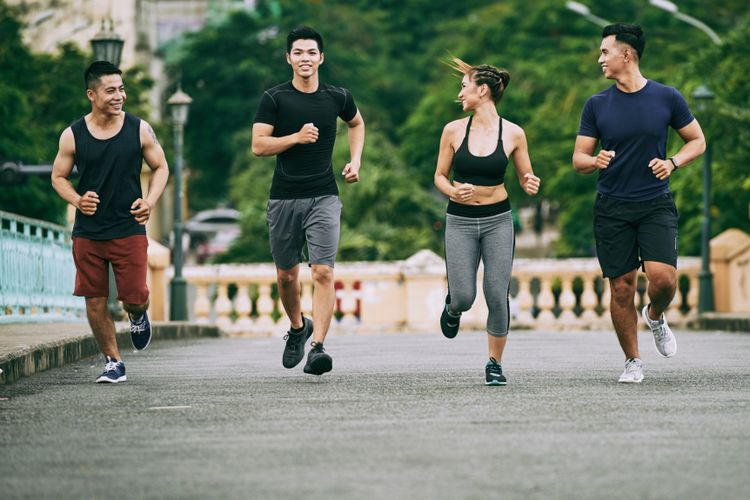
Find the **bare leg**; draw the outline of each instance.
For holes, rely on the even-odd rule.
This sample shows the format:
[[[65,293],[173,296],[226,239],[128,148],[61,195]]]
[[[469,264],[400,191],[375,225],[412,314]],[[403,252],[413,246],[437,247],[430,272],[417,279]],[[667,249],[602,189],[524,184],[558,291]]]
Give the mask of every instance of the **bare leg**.
[[[313,302],[314,342],[323,343],[328,332],[334,309],[335,303],[334,273],[332,268],[327,265],[318,265],[314,264],[312,267],[312,274],[314,283],[313,298]]]
[[[507,336],[498,337],[496,336],[488,335],[489,356],[495,359],[498,363],[502,363],[502,357],[507,340]]]
[[[676,268],[668,264],[648,260],[645,264],[646,275],[648,280],[648,287],[647,291],[650,301],[650,305],[648,310],[649,318],[653,320],[659,319],[664,311],[668,308],[674,297],[677,286],[677,277]]]
[[[116,342],[116,333],[115,326],[107,307],[107,297],[89,297],[85,298],[88,321],[102,353],[106,356],[119,360],[121,360],[120,354]]]
[[[277,280],[279,296],[285,311],[291,323],[292,328],[297,329],[302,328],[301,293],[301,286],[299,280],[299,264],[290,269],[286,270],[277,268]]]
[[[611,300],[610,309],[613,325],[617,334],[620,345],[625,355],[626,359],[639,358],[637,334],[637,312],[634,304],[634,300],[636,288],[637,269],[615,278],[610,278]]]

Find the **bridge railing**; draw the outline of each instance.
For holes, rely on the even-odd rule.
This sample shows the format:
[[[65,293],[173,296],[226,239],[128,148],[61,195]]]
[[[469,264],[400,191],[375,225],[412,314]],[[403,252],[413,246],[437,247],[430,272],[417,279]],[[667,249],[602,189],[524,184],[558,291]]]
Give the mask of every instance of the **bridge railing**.
[[[331,329],[352,332],[385,331],[426,331],[439,329],[439,319],[447,289],[444,261],[432,252],[422,251],[404,261],[388,262],[342,263],[336,265],[336,310]],[[514,264],[511,292],[511,329],[536,328],[559,330],[585,328],[610,328],[608,283],[603,279],[596,258],[577,259],[517,259]],[[187,266],[183,271],[187,281],[194,287],[195,299],[191,309],[198,323],[215,323],[229,334],[282,334],[288,327],[276,290],[276,274],[273,264]],[[700,263],[697,258],[681,258],[679,265],[679,289],[667,314],[670,323],[681,324],[697,315],[698,274]],[[478,294],[473,308],[462,316],[462,327],[482,330],[486,327],[487,309],[482,293],[482,270],[480,266],[477,286]],[[301,265],[302,309],[307,314],[311,314],[313,285],[309,268]],[[635,302],[640,307],[644,304],[646,286],[645,275],[640,274]]]
[[[61,226],[0,211],[0,322],[75,319],[85,317],[85,303],[83,299],[71,295],[71,285],[75,279],[75,270],[72,257],[70,232]]]

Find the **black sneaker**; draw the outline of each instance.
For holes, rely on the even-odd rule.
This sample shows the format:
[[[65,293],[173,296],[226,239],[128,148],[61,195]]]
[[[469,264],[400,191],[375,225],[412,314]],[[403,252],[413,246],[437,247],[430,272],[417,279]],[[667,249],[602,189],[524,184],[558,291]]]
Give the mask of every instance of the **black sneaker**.
[[[457,317],[448,312],[448,305],[450,301],[450,295],[446,299],[446,304],[441,315],[440,324],[443,335],[448,338],[454,338],[458,333],[461,315],[460,312]]]
[[[304,357],[304,347],[307,340],[313,333],[313,323],[311,319],[303,316],[303,326],[301,332],[295,333],[290,329],[284,337],[286,343],[282,358],[282,363],[285,368],[292,368],[298,365]]]
[[[486,385],[491,386],[505,386],[507,383],[506,377],[502,374],[502,366],[494,358],[490,358],[486,365],[485,369],[486,379]]]
[[[115,383],[122,382],[127,380],[124,362],[116,360],[106,356],[106,361],[105,368],[102,374],[96,379],[96,383]]]
[[[143,350],[149,346],[152,336],[152,330],[150,321],[146,312],[143,315],[138,321],[134,321],[131,315],[129,315],[130,321],[131,322],[130,327],[131,339],[133,346],[136,350]]]
[[[326,354],[322,343],[314,342],[311,345],[311,349],[308,354],[307,362],[303,370],[305,373],[317,375],[321,375],[332,370],[332,359],[330,355]]]

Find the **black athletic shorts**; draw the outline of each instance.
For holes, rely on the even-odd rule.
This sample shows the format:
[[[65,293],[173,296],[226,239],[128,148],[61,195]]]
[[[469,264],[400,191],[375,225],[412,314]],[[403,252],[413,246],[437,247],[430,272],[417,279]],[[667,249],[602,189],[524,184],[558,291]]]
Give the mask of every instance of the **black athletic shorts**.
[[[597,192],[594,208],[594,231],[597,255],[604,277],[609,278],[618,277],[638,268],[644,261],[655,261],[677,267],[678,213],[670,192],[653,199],[640,202],[629,202],[617,200]]]

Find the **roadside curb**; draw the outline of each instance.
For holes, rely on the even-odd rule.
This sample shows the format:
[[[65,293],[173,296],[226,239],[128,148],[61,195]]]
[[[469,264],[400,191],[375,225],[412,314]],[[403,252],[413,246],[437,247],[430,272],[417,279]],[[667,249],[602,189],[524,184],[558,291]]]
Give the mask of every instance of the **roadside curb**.
[[[59,340],[42,344],[23,346],[15,351],[0,357],[0,385],[9,384],[21,378],[77,361],[84,358],[101,354],[93,334],[88,333],[81,335],[75,335]],[[220,332],[217,327],[186,322],[153,323],[154,341],[204,337],[220,337]],[[129,330],[122,329],[117,332],[118,346],[122,348],[131,348]]]

